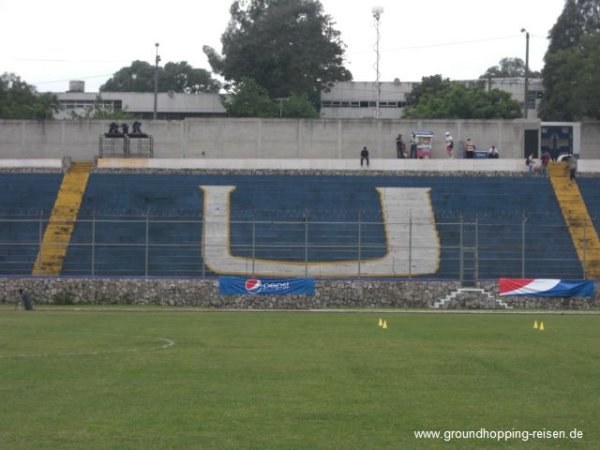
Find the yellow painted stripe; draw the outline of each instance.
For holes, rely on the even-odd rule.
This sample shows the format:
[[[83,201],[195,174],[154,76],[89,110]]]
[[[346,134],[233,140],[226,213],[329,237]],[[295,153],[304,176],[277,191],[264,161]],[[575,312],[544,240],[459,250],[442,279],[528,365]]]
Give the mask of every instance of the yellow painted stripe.
[[[562,162],[549,164],[549,173],[553,188],[581,264],[585,267],[586,277],[596,279],[600,278],[600,241],[576,181],[569,181],[568,166]]]
[[[92,163],[73,163],[68,171],[64,176],[47,226],[43,238],[42,243],[33,268],[32,275],[60,276],[67,250],[86,188]]]

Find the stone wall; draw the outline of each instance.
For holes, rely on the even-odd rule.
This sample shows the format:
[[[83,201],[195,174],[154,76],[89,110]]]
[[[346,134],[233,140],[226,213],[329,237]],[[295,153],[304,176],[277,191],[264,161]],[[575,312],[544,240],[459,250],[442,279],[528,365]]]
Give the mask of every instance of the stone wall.
[[[0,304],[15,304],[19,298],[18,289],[23,288],[28,292],[36,305],[123,305],[195,307],[218,309],[304,309],[349,308],[429,308],[437,302],[460,288],[459,282],[406,280],[316,280],[316,294],[312,296],[226,296],[218,294],[218,279],[139,279],[22,277],[22,278],[0,278]],[[564,309],[596,309],[600,307],[600,297],[597,293],[594,299],[575,298],[501,297],[502,301],[515,308]],[[450,309],[486,309],[494,307],[490,299],[497,298],[497,285],[493,281],[481,285],[485,293],[470,292],[456,296],[445,308]]]

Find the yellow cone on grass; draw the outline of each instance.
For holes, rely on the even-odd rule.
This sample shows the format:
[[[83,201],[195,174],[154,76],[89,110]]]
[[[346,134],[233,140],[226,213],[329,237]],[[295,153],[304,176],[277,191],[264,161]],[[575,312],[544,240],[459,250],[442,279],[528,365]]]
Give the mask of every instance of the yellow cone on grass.
[[[383,326],[383,319],[381,318],[379,318],[378,326],[381,327]]]
[[[538,325],[537,321],[538,320],[534,321],[533,327],[534,329],[538,329]]]
[[[544,326],[543,322],[540,322],[539,331],[544,331]]]
[[[387,326],[387,322],[388,321],[384,320],[382,326],[383,329],[387,329],[388,328]]]

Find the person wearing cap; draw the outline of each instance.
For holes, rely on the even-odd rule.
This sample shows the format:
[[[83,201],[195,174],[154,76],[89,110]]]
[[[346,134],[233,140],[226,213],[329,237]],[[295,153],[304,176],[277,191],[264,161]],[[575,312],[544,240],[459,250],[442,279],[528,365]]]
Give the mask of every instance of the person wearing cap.
[[[445,134],[445,145],[447,153],[449,158],[453,158],[453,151],[454,145],[453,138],[448,130]]]

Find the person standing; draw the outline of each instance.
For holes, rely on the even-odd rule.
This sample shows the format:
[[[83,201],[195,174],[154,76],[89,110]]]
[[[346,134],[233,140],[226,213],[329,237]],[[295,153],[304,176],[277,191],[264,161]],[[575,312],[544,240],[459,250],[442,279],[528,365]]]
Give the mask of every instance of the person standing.
[[[23,289],[19,289],[18,291],[21,299],[21,303],[22,303],[24,309],[29,311],[33,310],[33,306],[31,300],[29,296]]]
[[[410,145],[410,159],[415,159],[417,156],[417,151],[418,143],[416,137],[417,136],[413,133],[411,138]]]
[[[570,182],[572,182],[576,180],[577,165],[577,156],[572,154],[569,159],[568,163],[569,173],[569,178]]]
[[[472,142],[470,138],[468,138],[465,145],[466,158],[473,159],[476,147],[474,143]]]
[[[543,176],[547,176],[547,169],[550,159],[550,158],[547,152],[544,152],[541,157],[540,162],[541,160],[541,175]]]
[[[453,158],[453,153],[454,143],[453,138],[448,130],[445,134],[445,147],[449,158]]]
[[[366,162],[366,166],[369,167],[369,154],[368,150],[366,146],[364,146],[360,154],[360,164],[362,168],[363,166],[363,162]]]
[[[528,175],[532,175],[534,166],[533,154],[530,153],[527,157],[525,161],[525,163],[528,168]]]
[[[402,159],[406,158],[406,146],[402,138],[402,134],[399,134],[396,139],[397,159]]]

